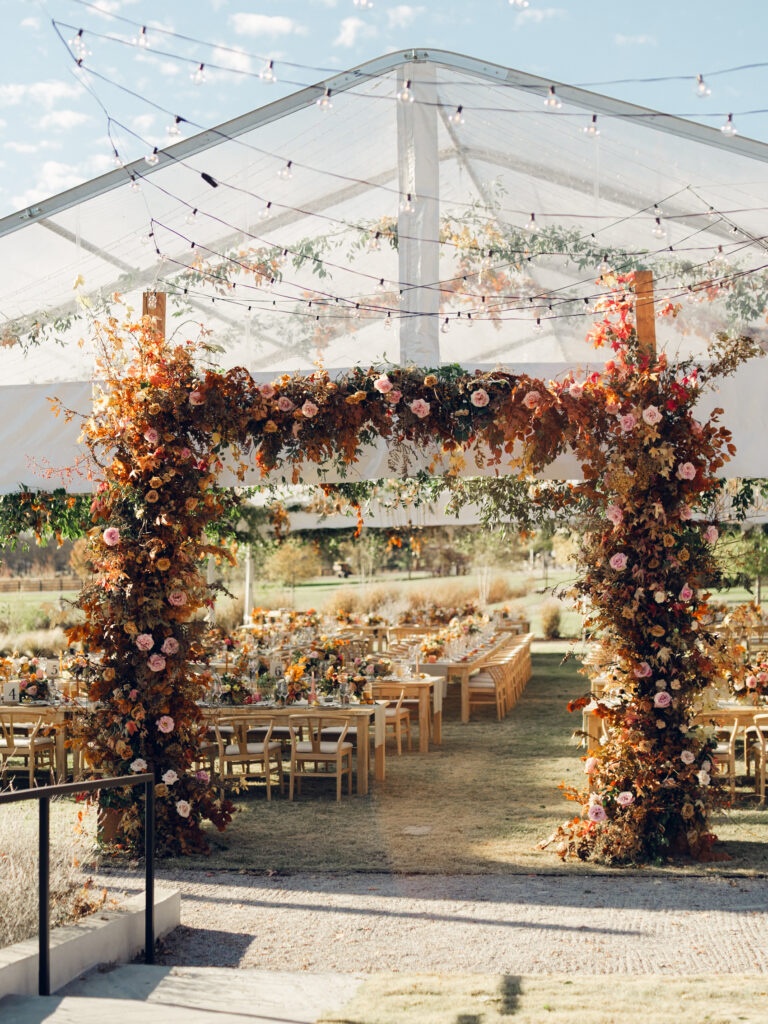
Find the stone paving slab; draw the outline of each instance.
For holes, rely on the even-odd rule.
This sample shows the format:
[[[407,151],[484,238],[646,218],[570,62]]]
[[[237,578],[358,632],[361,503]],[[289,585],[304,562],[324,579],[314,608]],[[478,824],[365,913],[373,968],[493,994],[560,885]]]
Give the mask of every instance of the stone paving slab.
[[[448,971],[507,974],[650,974],[691,975],[768,973],[768,884],[762,879],[692,879],[627,876],[399,876],[375,874],[338,875],[305,873],[285,877],[207,872],[159,872],[181,889],[183,925],[166,939],[161,956],[164,964],[220,966],[315,972]],[[136,879],[124,880],[135,888]]]

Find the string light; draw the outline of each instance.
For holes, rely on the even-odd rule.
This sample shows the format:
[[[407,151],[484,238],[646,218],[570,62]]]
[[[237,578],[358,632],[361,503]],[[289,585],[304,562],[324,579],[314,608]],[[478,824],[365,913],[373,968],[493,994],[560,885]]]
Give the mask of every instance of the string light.
[[[526,228],[530,232],[534,233],[538,231],[538,226],[535,219],[535,213],[531,213],[529,222],[527,223]]]
[[[733,122],[733,117],[732,113],[728,113],[726,122],[721,126],[720,131],[727,136],[734,136],[738,134],[738,131]]]
[[[276,82],[277,80],[274,68],[274,61],[269,59],[259,73],[259,77],[263,82],[271,84]]]
[[[159,160],[158,151],[158,147],[154,147],[153,152],[145,156],[145,161],[148,165],[153,166],[157,165]]]
[[[448,334],[450,327],[449,318],[446,316],[440,328],[440,332],[443,334]]]
[[[456,110],[448,118],[449,122],[456,125],[462,125],[465,123],[463,115],[463,106],[459,105]]]
[[[590,123],[584,127],[583,131],[587,134],[593,136],[597,136],[600,134],[600,130],[597,125],[597,115],[593,113]]]
[[[533,331],[537,333],[541,333],[543,329],[540,317],[537,317],[534,325],[533,326]]]
[[[130,188],[134,191],[139,191],[141,186],[139,181],[137,180],[135,176],[131,175],[130,178]]]
[[[411,89],[411,79],[407,80],[403,89],[398,92],[397,97],[401,102],[409,102],[414,103],[415,97]]]
[[[661,218],[656,216],[654,226],[652,230],[652,236],[659,238],[664,238],[666,234],[665,230],[661,222]]]
[[[83,37],[83,30],[82,28],[77,31],[75,36],[69,41],[69,46],[78,59],[78,63],[85,59],[87,56],[91,55],[91,51],[87,47],[87,45]]]
[[[278,172],[278,177],[283,180],[288,180],[292,178],[292,161],[289,160]]]
[[[258,216],[260,220],[265,220],[270,216],[272,204],[269,200],[264,207],[260,210]]]
[[[180,125],[183,119],[178,115],[176,115],[174,121],[167,126],[166,131],[169,137],[179,137],[181,133]]]
[[[198,67],[191,73],[190,77],[193,84],[197,86],[204,84],[206,80],[205,67],[203,63],[200,63]]]
[[[391,329],[391,312],[388,311],[383,325],[384,329],[388,330]]]
[[[188,224],[195,224],[198,212],[197,208],[195,208],[186,214],[185,221]]]
[[[471,328],[474,326],[474,321],[470,312],[468,312],[467,315],[468,327]]]
[[[702,75],[697,73],[696,80],[697,83],[696,88],[696,95],[702,98],[705,98],[711,95],[711,89],[706,84]]]
[[[411,213],[415,212],[415,208],[412,201],[412,197],[411,193],[407,193],[405,199],[401,201],[400,206],[400,210],[404,213]]]
[[[562,108],[562,103],[557,96],[554,85],[550,85],[548,94],[544,101],[544,105],[549,108],[558,109]]]
[[[331,95],[331,89],[326,87],[324,94],[316,100],[316,104],[321,111],[326,112],[332,108]]]
[[[136,45],[141,48],[148,48],[149,43],[146,26],[141,26],[140,30],[135,40]]]

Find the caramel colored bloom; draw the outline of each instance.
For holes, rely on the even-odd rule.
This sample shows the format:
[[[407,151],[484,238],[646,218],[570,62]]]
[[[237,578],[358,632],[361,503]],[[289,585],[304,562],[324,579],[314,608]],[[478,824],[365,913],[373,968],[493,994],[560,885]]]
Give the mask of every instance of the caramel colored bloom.
[[[111,667],[104,668],[103,674],[104,680],[111,681],[115,679],[115,669]]]
[[[273,433],[277,431],[277,426],[275,422],[270,418],[265,424],[263,429],[265,433]]]
[[[151,504],[156,503],[159,499],[159,495],[157,491],[153,489],[149,491],[145,494],[145,498],[146,502]]]
[[[153,403],[148,406],[148,411],[150,415],[156,415],[160,413],[161,409],[160,405],[157,403]]]
[[[167,557],[163,557],[157,560],[157,566],[158,570],[162,572],[166,572],[170,568],[171,562]]]
[[[150,487],[154,489],[160,488],[163,484],[163,480],[159,477],[155,476],[150,479]]]
[[[186,499],[185,504],[185,508],[187,512],[191,512],[195,510],[198,504],[198,499],[190,497]]]
[[[155,796],[158,798],[162,798],[168,795],[168,786],[164,783],[160,783],[155,786]]]
[[[424,385],[428,387],[433,387],[437,385],[438,381],[437,376],[433,374],[425,375],[424,381]]]
[[[124,624],[124,631],[129,635],[135,635],[139,632],[138,628],[134,622],[129,621]]]

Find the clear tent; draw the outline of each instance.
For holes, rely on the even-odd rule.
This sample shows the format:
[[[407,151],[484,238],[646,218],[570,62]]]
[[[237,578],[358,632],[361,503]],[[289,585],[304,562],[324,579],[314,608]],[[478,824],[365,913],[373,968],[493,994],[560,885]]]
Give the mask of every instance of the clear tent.
[[[726,328],[765,336],[764,284],[768,230],[768,146],[571,87],[441,51],[395,52],[162,150],[153,165],[141,159],[0,221],[2,383],[88,380],[93,370],[87,318],[111,308],[114,292],[139,311],[143,290],[168,292],[168,333],[187,337],[202,323],[221,348],[221,366],[243,365],[259,375],[311,370],[319,359],[329,368],[376,362],[490,364],[585,363],[592,352],[585,342],[596,298],[606,290],[601,273],[641,265],[654,271],[657,304],[680,304],[682,316],[658,321],[659,346],[680,355],[699,354],[714,331]],[[317,105],[329,89],[332,108],[324,113]]]

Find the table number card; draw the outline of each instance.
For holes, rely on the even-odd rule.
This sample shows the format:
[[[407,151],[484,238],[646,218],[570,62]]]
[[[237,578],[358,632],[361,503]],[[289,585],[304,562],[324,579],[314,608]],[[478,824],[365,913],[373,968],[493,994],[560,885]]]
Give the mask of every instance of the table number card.
[[[18,681],[2,682],[2,701],[4,704],[19,703],[19,685]]]

